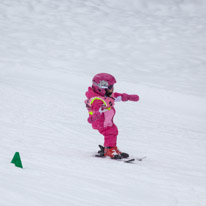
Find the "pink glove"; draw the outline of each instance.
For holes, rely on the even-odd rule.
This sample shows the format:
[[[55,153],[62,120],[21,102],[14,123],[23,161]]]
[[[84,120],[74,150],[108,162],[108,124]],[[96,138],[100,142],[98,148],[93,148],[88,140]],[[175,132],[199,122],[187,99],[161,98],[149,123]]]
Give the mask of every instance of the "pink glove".
[[[128,100],[133,101],[138,101],[139,100],[139,96],[137,95],[128,95]]]
[[[138,101],[139,100],[139,96],[137,95],[129,95],[125,93],[124,93],[120,96],[122,96],[122,101],[129,101],[127,100],[134,101]]]
[[[90,124],[94,122],[95,121],[100,118],[101,114],[98,110],[97,112],[94,112],[93,115],[92,115],[88,117],[88,121]]]

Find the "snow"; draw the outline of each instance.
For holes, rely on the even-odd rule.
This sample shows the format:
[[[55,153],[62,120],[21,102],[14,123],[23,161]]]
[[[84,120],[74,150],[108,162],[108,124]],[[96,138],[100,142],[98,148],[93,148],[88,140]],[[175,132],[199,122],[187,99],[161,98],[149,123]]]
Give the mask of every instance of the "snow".
[[[105,204],[123,206],[206,206],[206,165],[205,161],[206,151],[206,107],[206,72],[205,68],[206,36],[205,0],[146,0],[83,0],[47,0],[43,1],[35,0],[7,1],[1,0],[0,5],[0,149],[0,206],[22,205],[39,206],[52,206],[81,205],[100,206]],[[116,103],[116,111],[115,122],[119,129],[118,148],[136,157],[147,156],[144,161],[133,164],[126,164],[115,160],[94,158],[93,156],[98,149],[98,144],[103,144],[103,137],[87,123],[88,113],[84,104],[85,97],[84,93],[91,84],[92,77],[98,72],[109,72],[117,78],[116,91],[140,95],[140,102],[124,102]],[[20,152],[24,169],[20,169],[9,163],[16,151]]]

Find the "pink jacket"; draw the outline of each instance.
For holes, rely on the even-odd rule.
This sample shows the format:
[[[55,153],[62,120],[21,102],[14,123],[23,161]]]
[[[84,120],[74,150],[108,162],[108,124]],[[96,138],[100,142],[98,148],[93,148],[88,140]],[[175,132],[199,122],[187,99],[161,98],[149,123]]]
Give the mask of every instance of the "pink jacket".
[[[85,102],[89,112],[89,115],[88,122],[92,124],[93,129],[101,129],[109,126],[110,128],[113,124],[113,118],[116,112],[114,106],[114,102],[121,101],[127,101],[129,100],[134,101],[138,101],[139,100],[139,96],[135,95],[130,95],[123,93],[124,94],[116,93],[116,92],[112,94],[112,97],[104,97],[98,94],[90,87],[89,87],[87,92],[86,93],[86,97],[88,98]]]

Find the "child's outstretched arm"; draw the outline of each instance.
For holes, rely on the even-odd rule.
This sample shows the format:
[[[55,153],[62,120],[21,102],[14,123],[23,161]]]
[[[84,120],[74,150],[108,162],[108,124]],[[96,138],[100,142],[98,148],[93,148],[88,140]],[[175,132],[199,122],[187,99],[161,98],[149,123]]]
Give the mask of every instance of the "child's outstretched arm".
[[[120,94],[122,93],[119,93],[115,92],[114,95],[115,99],[117,99],[121,101],[129,101],[127,100],[134,101],[138,101],[139,100],[139,96],[137,95],[131,95],[124,93]]]

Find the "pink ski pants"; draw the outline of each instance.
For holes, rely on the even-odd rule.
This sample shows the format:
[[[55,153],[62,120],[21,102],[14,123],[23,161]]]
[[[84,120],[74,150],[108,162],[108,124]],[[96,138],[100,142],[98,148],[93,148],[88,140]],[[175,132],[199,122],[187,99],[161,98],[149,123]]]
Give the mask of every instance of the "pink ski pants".
[[[117,141],[118,129],[114,123],[110,128],[109,126],[104,128],[98,129],[98,130],[100,133],[101,134],[104,136],[104,147],[116,147]]]

